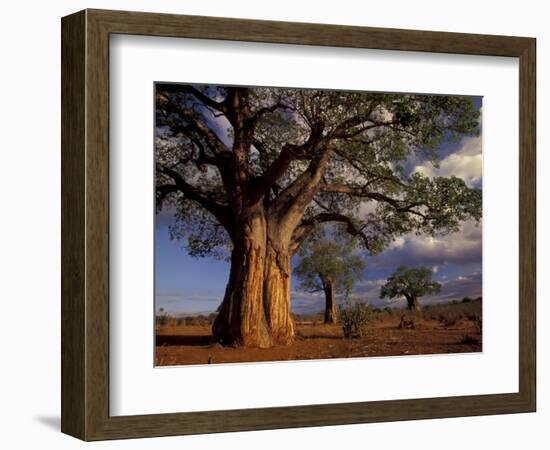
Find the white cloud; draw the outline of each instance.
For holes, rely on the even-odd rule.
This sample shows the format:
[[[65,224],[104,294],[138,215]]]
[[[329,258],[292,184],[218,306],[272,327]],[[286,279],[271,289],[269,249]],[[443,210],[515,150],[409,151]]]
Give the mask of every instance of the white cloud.
[[[393,242],[390,245],[388,249],[396,249],[401,248],[406,244],[406,240],[405,238],[400,236],[400,237],[395,238]]]
[[[461,178],[470,186],[480,182],[482,175],[482,143],[481,136],[476,137],[469,137],[463,138],[461,148],[448,156],[441,161],[438,168],[434,167],[431,162],[426,162],[425,164],[416,166],[413,172],[420,173],[430,177],[439,176],[449,176],[453,175]]]
[[[462,264],[481,263],[482,245],[482,228],[471,219],[462,223],[461,231],[444,236],[435,237],[411,234],[399,238],[381,255],[371,258],[368,262],[371,267],[388,268],[404,265],[414,266],[421,265],[431,266],[434,273],[441,271],[443,266],[450,263]]]
[[[440,294],[436,296],[433,296],[433,299],[444,300],[449,300],[453,299],[458,300],[466,296],[473,297],[477,297],[482,295],[482,276],[481,272],[475,272],[473,273],[459,276],[452,280],[442,282],[442,289]]]

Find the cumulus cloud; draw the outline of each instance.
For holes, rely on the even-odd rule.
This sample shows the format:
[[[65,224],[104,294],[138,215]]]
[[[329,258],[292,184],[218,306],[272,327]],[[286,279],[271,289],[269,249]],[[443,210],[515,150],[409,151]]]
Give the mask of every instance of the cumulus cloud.
[[[398,238],[392,244],[387,251],[376,257],[371,258],[368,262],[371,267],[386,268],[396,267],[400,265],[418,266],[419,265],[430,266],[434,273],[439,272],[445,264],[481,264],[482,252],[482,233],[481,224],[477,225],[473,220],[464,222],[460,231],[452,234],[440,237],[418,236],[413,234]]]
[[[380,292],[381,287],[388,281],[384,278],[382,279],[371,279],[360,282],[355,285],[352,297],[358,298],[364,300],[368,300],[369,303],[374,304],[378,303]]]
[[[482,295],[481,271],[482,255],[481,225],[476,225],[475,221],[465,221],[459,232],[440,237],[419,236],[412,234],[397,238],[387,250],[378,256],[366,257],[367,268],[365,274],[367,278],[355,283],[351,298],[367,302],[376,307],[405,307],[405,299],[380,299],[380,288],[386,281],[388,276],[401,264],[411,267],[426,266],[432,270],[434,279],[442,284],[441,292],[433,296],[427,296],[421,300],[426,304],[461,299],[466,296],[474,298]],[[315,313],[324,310],[324,296],[323,292],[311,293],[293,289],[291,296],[292,311],[299,314]]]
[[[448,300],[461,299],[465,297],[469,297],[473,298],[482,296],[482,274],[480,270],[471,274],[459,276],[452,280],[441,282],[442,286],[441,292],[437,296],[433,296],[427,299],[429,300],[444,301]]]
[[[442,160],[437,168],[430,162],[425,162],[424,164],[416,166],[413,172],[420,173],[430,177],[441,176],[449,176],[453,175],[461,178],[470,186],[479,185],[482,175],[482,143],[481,136],[476,137],[469,137],[463,138],[461,148],[455,152],[452,153]]]

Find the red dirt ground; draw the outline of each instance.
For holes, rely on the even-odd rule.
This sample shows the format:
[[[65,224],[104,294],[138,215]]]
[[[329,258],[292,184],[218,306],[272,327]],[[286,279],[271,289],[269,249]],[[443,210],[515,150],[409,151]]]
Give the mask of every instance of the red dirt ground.
[[[399,319],[395,318],[369,324],[369,329],[364,337],[359,339],[344,339],[340,325],[318,325],[310,323],[297,323],[297,337],[293,345],[266,349],[256,349],[224,347],[214,341],[210,326],[182,325],[174,325],[158,326],[156,330],[156,365],[160,366],[219,363],[324,359],[333,358],[386,356],[478,352],[482,351],[481,335],[473,322],[463,319],[449,328],[435,320],[426,320],[418,323],[415,329],[398,329]]]

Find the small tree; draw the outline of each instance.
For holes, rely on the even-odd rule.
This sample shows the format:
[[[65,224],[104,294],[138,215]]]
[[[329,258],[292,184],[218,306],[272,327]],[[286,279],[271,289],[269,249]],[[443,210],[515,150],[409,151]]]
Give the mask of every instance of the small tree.
[[[338,310],[336,302],[336,293],[344,293],[349,295],[353,287],[353,282],[362,278],[365,264],[361,256],[352,254],[353,244],[342,245],[338,242],[322,239],[313,242],[306,246],[301,261],[294,271],[300,280],[302,288],[311,292],[323,291],[325,295],[325,310],[324,323],[338,323]]]
[[[388,298],[405,297],[407,301],[407,306],[410,311],[420,312],[420,305],[418,301],[420,297],[429,294],[434,294],[439,292],[442,284],[432,281],[432,272],[428,267],[410,268],[401,265],[388,279],[386,283],[382,286],[381,291],[380,298]]]

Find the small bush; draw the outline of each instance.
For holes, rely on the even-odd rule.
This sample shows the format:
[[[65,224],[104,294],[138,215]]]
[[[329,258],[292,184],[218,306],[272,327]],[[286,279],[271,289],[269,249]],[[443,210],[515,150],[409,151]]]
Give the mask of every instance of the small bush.
[[[347,338],[361,338],[366,333],[367,325],[371,317],[371,311],[366,303],[360,302],[356,302],[352,304],[348,302],[344,306],[340,308],[340,318],[344,335]]]

